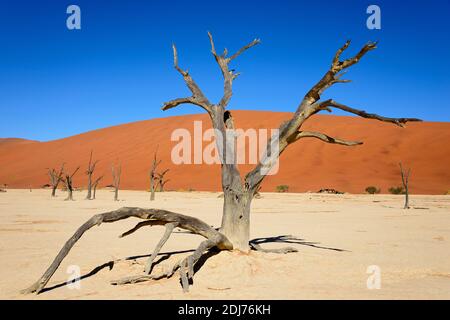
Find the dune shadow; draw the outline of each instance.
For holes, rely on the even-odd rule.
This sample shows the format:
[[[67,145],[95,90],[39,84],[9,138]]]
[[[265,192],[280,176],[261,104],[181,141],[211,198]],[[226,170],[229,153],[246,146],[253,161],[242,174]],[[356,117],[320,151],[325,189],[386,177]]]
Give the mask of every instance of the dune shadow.
[[[259,245],[266,243],[279,243],[294,244],[312,247],[314,248],[321,249],[336,251],[341,252],[350,252],[344,249],[325,246],[321,246],[319,242],[315,242],[307,241],[304,239],[300,238],[290,235],[281,235],[279,236],[267,237],[257,238],[250,240],[250,244]]]

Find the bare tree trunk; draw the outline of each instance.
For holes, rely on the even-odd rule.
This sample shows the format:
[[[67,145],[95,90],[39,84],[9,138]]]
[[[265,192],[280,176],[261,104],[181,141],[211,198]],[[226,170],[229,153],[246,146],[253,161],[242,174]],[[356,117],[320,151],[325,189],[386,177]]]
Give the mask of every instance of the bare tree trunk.
[[[151,173],[150,178],[150,201],[156,200],[155,199],[155,179],[153,175]]]
[[[66,201],[70,200],[71,202],[73,199],[73,177],[79,169],[79,167],[77,167],[73,173],[71,175],[67,174],[65,176],[65,181],[64,179],[65,184],[68,194],[66,199],[64,200]]]
[[[407,209],[411,208],[409,206],[409,193],[408,186],[406,183],[405,188],[405,200],[404,209]]]
[[[92,196],[92,175],[90,174],[88,174],[88,179],[87,190],[87,194],[85,199],[87,200],[91,200]]]
[[[159,190],[160,192],[164,192],[166,183],[170,181],[170,179],[166,179],[168,180],[160,180],[159,185],[160,189]]]
[[[52,191],[51,196],[54,197],[56,196],[57,185],[53,185],[55,186],[52,186]]]
[[[408,171],[406,173],[403,168],[401,163],[399,163],[402,181],[403,186],[405,191],[405,200],[404,209],[409,209],[409,192],[408,185],[409,181],[410,169],[406,170]]]
[[[48,175],[50,179],[50,184],[52,187],[52,191],[51,196],[54,197],[56,196],[56,191],[60,182],[63,180],[64,166],[64,162],[61,166],[60,170],[58,173],[53,167],[52,169],[48,169]]]
[[[67,190],[68,194],[66,199],[64,200],[66,201],[71,200],[69,201],[73,201],[73,190],[71,184],[68,188],[67,186]]]
[[[167,169],[162,172],[157,174],[158,184],[159,193],[164,191],[164,188],[165,184],[171,179],[165,179],[165,175],[166,175],[168,171],[169,173],[169,169]]]
[[[250,250],[249,244],[250,236],[250,213],[252,197],[248,194],[244,194],[238,197],[230,191],[224,191],[224,201],[222,221],[221,225],[220,232],[226,236],[233,244],[234,249],[246,252]]]
[[[121,172],[122,168],[121,163],[116,169],[113,164],[112,167],[113,185],[115,189],[114,194],[114,201],[118,201],[118,193],[120,184]]]
[[[102,176],[101,176],[95,180],[93,184],[93,194],[92,199],[96,199],[96,190],[100,180],[104,177]]]
[[[158,161],[157,158],[157,154],[158,146],[157,146],[154,156],[151,168],[149,172],[150,182],[150,201],[154,201],[155,200],[156,182],[157,178],[157,174],[156,170],[158,166],[161,162],[161,160]]]
[[[87,191],[86,200],[91,200],[92,196],[92,176],[94,172],[95,168],[96,165],[98,161],[96,161],[93,163],[92,164],[92,159],[93,151],[91,150],[89,162],[88,167],[86,171],[86,174],[88,177]]]

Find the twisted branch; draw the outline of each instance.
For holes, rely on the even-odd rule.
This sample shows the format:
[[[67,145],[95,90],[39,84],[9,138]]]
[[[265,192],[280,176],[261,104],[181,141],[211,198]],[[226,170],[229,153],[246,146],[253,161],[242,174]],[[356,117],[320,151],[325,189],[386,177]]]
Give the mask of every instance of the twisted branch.
[[[305,131],[299,131],[297,135],[294,138],[295,142],[296,141],[302,138],[316,138],[320,140],[328,143],[337,144],[348,146],[352,146],[359,145],[363,144],[363,142],[357,141],[348,141],[337,138],[334,138],[322,133],[317,132]]]
[[[318,110],[322,110],[328,107],[336,108],[347,112],[352,113],[364,118],[379,120],[380,121],[392,123],[398,126],[403,127],[408,122],[418,122],[423,120],[415,118],[392,118],[386,117],[371,113],[368,113],[362,110],[355,109],[345,105],[339,103],[331,99],[330,99],[323,102],[318,105]]]
[[[188,72],[182,69],[178,65],[178,59],[177,50],[175,44],[173,44],[174,66],[177,71],[182,75],[187,86],[193,95],[190,97],[174,99],[163,104],[162,110],[167,110],[182,104],[188,103],[196,105],[201,107],[209,113],[211,113],[211,104],[193,79]]]
[[[49,267],[39,279],[30,287],[22,291],[23,294],[35,292],[37,295],[43,289],[68,253],[74,245],[81,237],[85,232],[94,226],[104,223],[110,223],[132,217],[148,220],[155,224],[171,224],[176,225],[181,228],[202,236],[213,241],[215,246],[222,250],[229,250],[234,247],[225,236],[214,229],[204,222],[196,218],[164,210],[154,209],[147,209],[132,207],[125,207],[116,210],[96,215],[91,218],[82,225],[65,244]],[[127,232],[123,234],[129,234],[133,232]],[[134,229],[137,230],[136,226]]]

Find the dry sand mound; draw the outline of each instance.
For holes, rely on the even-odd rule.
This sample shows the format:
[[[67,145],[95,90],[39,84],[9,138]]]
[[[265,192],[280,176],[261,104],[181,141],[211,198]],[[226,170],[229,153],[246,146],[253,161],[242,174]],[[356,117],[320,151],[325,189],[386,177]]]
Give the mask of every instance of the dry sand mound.
[[[318,131],[344,139],[365,141],[362,146],[348,147],[327,144],[307,138],[288,148],[281,158],[279,174],[266,178],[262,191],[274,191],[277,185],[286,184],[292,192],[316,191],[325,187],[352,193],[362,193],[370,184],[381,188],[382,193],[387,193],[389,187],[401,185],[398,162],[402,161],[408,167],[412,168],[410,183],[411,192],[417,194],[443,194],[450,189],[450,172],[447,167],[450,162],[450,149],[447,144],[450,139],[450,123],[427,122],[421,123],[410,123],[404,129],[385,123],[353,117],[319,115],[307,122],[303,128]],[[206,114],[199,114],[141,121],[92,131],[67,138],[46,142],[39,142],[10,139],[0,139],[0,185],[6,184],[16,188],[40,187],[48,182],[45,167],[59,167],[63,161],[70,170],[81,164],[83,169],[88,163],[90,150],[94,149],[94,157],[100,161],[96,173],[106,175],[102,185],[111,184],[111,162],[120,160],[123,164],[122,189],[149,189],[148,174],[154,150],[159,144],[159,154],[162,160],[161,168],[169,168],[167,189],[176,190],[220,190],[220,165],[174,165],[170,158],[171,150],[178,143],[169,140],[174,129],[183,128],[193,131],[193,120],[203,120],[203,130],[211,127]],[[277,128],[281,121],[289,118],[291,113],[248,111],[233,111],[233,117],[237,128]],[[74,178],[75,185],[81,187],[87,183],[82,170]],[[243,174],[253,166],[241,166]]]

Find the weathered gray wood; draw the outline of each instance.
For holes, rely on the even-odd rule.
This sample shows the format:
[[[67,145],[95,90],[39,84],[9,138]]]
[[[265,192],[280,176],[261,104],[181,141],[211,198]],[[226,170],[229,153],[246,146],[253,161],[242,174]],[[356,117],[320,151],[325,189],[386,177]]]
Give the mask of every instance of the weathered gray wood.
[[[328,143],[344,145],[349,146],[353,146],[363,144],[363,142],[357,141],[348,141],[337,138],[334,138],[319,132],[303,131],[298,131],[298,132],[294,137],[295,141],[300,139],[303,138],[315,138]]]
[[[282,123],[279,127],[280,133],[278,144],[278,151],[280,156],[287,146],[299,140],[297,138],[304,122],[317,113],[323,110],[331,112],[331,108],[335,108],[343,110],[365,118],[374,119],[385,122],[389,122],[401,126],[410,121],[421,121],[420,119],[412,118],[390,118],[372,114],[340,104],[331,99],[321,102],[319,101],[323,92],[336,83],[346,83],[350,80],[343,80],[341,76],[345,74],[347,68],[355,64],[368,52],[376,48],[376,43],[368,43],[354,56],[348,59],[341,61],[340,56],[351,45],[349,40],[336,53],[329,69],[325,74],[312,88],[304,97],[298,107],[291,119]],[[251,171],[245,176],[245,183],[249,185],[251,189],[259,187],[265,177],[261,172],[264,163],[267,163],[269,150],[274,150],[272,144],[275,142],[270,139],[267,145],[265,155],[260,163]],[[317,133],[316,138],[321,138],[317,135],[321,135],[323,141],[330,142],[332,138],[336,144],[336,139]],[[339,144],[350,145],[356,145],[361,143],[344,142]]]
[[[115,168],[114,163],[111,167],[112,175],[113,179],[114,195],[114,201],[118,201],[118,193],[120,185],[121,175],[122,169],[122,165],[120,164],[116,167]]]
[[[163,236],[158,243],[154,250],[152,254],[149,258],[146,264],[144,271],[146,274],[150,274],[153,264],[153,262],[157,255],[160,251],[163,246],[167,241],[172,233],[173,229],[178,226],[177,225],[176,223],[169,223],[165,225],[166,229],[164,234]]]
[[[70,174],[66,173],[64,179],[65,186],[68,194],[67,195],[67,199],[66,197],[65,201],[71,200],[69,201],[73,201],[73,176],[76,174],[80,167],[77,167],[72,174]]]
[[[402,180],[402,183],[405,190],[405,200],[404,209],[409,209],[409,188],[408,188],[410,172],[410,167],[406,172],[403,168],[402,164],[400,163],[399,162],[401,176]]]
[[[60,182],[63,181],[64,167],[64,163],[63,163],[58,173],[54,168],[50,169],[48,169],[48,175],[50,180],[50,184],[52,188],[52,191],[51,196],[54,197],[56,196],[56,191]]]
[[[101,179],[102,181],[103,176],[98,177],[95,181],[94,180],[92,187],[93,185],[93,191],[92,198],[93,200],[96,199],[96,190],[100,181]]]
[[[159,173],[157,173],[157,177],[159,192],[164,192],[164,188],[168,181],[169,183],[170,179],[166,179],[165,176],[170,170],[171,169],[167,169]]]
[[[326,108],[331,107],[339,109],[359,116],[364,118],[371,119],[379,120],[380,121],[392,123],[398,126],[403,127],[408,122],[417,122],[422,120],[415,118],[392,118],[386,117],[371,113],[368,113],[362,110],[355,109],[339,103],[331,99],[329,99],[319,104],[319,108],[316,110],[323,110]]]
[[[93,185],[92,176],[95,170],[96,164],[99,162],[97,161],[92,162],[93,151],[91,149],[90,157],[88,165],[88,167],[85,173],[88,177],[87,191],[86,200],[91,200],[92,198],[92,191]]]
[[[117,210],[95,215],[83,224],[64,245],[52,263],[38,281],[28,288],[22,291],[22,293],[39,293],[43,289],[68,253],[74,245],[86,231],[93,227],[102,223],[110,223],[125,219],[130,217],[134,217],[151,221],[158,221],[167,224],[175,224],[180,228],[187,230],[204,237],[208,239],[213,239],[215,246],[222,250],[231,250],[233,247],[230,241],[223,235],[204,222],[196,218],[187,216],[164,210],[152,209],[147,209],[131,207],[125,207]]]
[[[155,200],[156,182],[157,184],[158,175],[156,171],[158,167],[162,160],[157,160],[157,156],[158,146],[155,151],[154,156],[152,163],[152,165],[149,172],[150,182],[150,201],[151,201]]]
[[[221,232],[225,234],[233,243],[235,248],[244,251],[249,251],[249,232],[250,194],[246,188],[242,183],[235,159],[235,141],[230,141],[227,139],[216,139],[217,146],[222,165],[222,188],[224,192],[224,199],[223,216]],[[166,110],[185,103],[189,103],[197,105],[207,111],[210,116],[212,123],[214,129],[224,137],[227,137],[227,132],[234,129],[231,112],[226,110],[226,108],[232,96],[232,87],[233,81],[239,74],[229,69],[229,63],[248,49],[260,43],[259,39],[254,40],[240,49],[234,54],[228,56],[228,52],[225,48],[223,54],[217,54],[212,35],[208,31],[211,47],[211,51],[221,70],[224,81],[224,94],[218,103],[214,104],[209,101],[187,71],[182,70],[178,65],[178,55],[175,45],[173,45],[174,59],[174,66],[179,73],[183,76],[187,86],[193,94],[192,97],[176,99],[165,103],[161,109]]]

